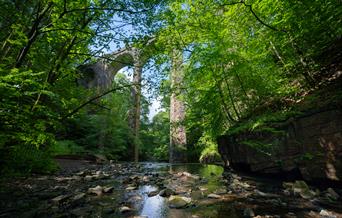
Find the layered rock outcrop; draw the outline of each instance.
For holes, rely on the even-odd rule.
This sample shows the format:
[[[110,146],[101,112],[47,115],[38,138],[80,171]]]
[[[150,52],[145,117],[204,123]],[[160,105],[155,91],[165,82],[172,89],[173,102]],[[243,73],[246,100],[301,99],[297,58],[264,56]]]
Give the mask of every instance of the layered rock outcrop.
[[[299,172],[303,178],[309,181],[330,181],[342,183],[342,110],[339,106],[338,108],[312,113],[308,113],[299,117],[290,119],[285,122],[269,124],[269,128],[265,128],[255,131],[246,131],[235,134],[218,137],[219,151],[225,163],[233,168],[242,168],[247,169],[253,172],[264,173],[280,173]]]

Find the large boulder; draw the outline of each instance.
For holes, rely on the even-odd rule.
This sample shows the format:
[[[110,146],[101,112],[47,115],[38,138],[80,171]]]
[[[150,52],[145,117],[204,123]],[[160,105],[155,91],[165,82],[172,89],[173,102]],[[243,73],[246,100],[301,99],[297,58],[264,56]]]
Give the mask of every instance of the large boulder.
[[[233,168],[249,170],[249,171],[269,174],[272,173],[280,173],[284,174],[292,172],[300,173],[305,180],[314,181],[327,181],[340,182],[342,178],[342,111],[340,108],[311,113],[307,113],[300,117],[290,119],[280,123],[275,123],[269,124],[268,128],[261,129],[257,131],[246,131],[234,134],[218,137],[219,151],[225,163]]]

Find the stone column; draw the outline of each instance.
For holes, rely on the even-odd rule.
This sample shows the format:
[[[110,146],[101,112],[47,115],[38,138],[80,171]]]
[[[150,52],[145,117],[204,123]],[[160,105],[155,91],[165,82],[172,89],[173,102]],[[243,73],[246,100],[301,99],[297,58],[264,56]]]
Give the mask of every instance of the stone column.
[[[140,51],[136,49],[136,50],[133,51],[134,67],[133,80],[134,85],[132,89],[133,99],[133,113],[132,126],[134,137],[134,161],[137,162],[139,161],[139,133],[140,127],[141,95],[141,91],[142,69],[143,65],[141,62]]]
[[[171,77],[171,82],[170,117],[170,136],[169,155],[169,159],[170,163],[187,162],[187,158],[186,153],[187,155],[186,140],[186,132],[185,127],[183,123],[185,118],[185,106],[183,101],[181,98],[181,89],[183,80],[182,55],[181,51],[177,50],[173,52],[172,62]]]

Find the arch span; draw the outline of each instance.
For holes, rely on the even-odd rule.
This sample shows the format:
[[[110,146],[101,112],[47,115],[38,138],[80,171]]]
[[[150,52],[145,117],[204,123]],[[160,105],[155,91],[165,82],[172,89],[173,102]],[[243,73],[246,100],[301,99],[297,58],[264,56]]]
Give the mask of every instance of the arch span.
[[[130,125],[134,134],[137,139],[139,139],[141,99],[141,89],[142,69],[144,65],[150,57],[149,52],[145,52],[145,50],[133,47],[128,47],[119,50],[111,54],[106,55],[97,62],[93,64],[86,66],[83,72],[91,72],[92,76],[89,80],[84,79],[81,81],[82,85],[88,88],[97,87],[101,89],[105,89],[111,87],[113,79],[119,70],[127,66],[132,66],[134,70],[133,79],[134,86],[132,87],[133,107],[131,114]],[[183,123],[185,116],[185,106],[183,101],[179,97],[179,91],[183,76],[182,67],[182,60],[179,53],[178,55],[172,54],[172,68],[170,77],[172,90],[170,101],[170,139],[169,152],[170,162],[186,162],[186,135]],[[139,148],[137,142],[134,146],[134,159],[137,163],[139,160]],[[149,40],[145,47],[146,48],[153,46],[155,40],[153,39]]]

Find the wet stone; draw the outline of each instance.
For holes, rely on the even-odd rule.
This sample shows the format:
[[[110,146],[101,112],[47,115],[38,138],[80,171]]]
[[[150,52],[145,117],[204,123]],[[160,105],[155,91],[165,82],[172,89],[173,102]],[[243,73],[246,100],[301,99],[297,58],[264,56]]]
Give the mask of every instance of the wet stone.
[[[106,193],[112,193],[114,188],[115,187],[105,187],[104,189],[103,187],[103,192]]]
[[[169,201],[169,207],[172,208],[184,208],[188,206],[191,202],[191,198],[180,196],[170,196]]]
[[[251,208],[248,208],[244,209],[243,213],[243,217],[247,218],[252,217],[256,216],[255,215],[254,212]]]
[[[168,197],[172,195],[173,193],[174,195],[174,191],[168,188],[161,190],[159,193],[160,196],[164,197]]]
[[[80,207],[82,208],[76,208],[70,211],[71,214],[78,217],[87,217],[87,216],[89,213],[90,208],[86,207],[88,208],[84,207]]]
[[[133,209],[127,206],[123,206],[119,208],[119,212],[122,213],[128,213],[133,211]]]
[[[61,203],[68,199],[69,197],[70,199],[70,195],[62,195],[58,196],[52,199],[51,201],[54,203]]]
[[[195,191],[192,191],[190,195],[192,199],[198,200],[203,198],[203,193],[199,190]]]
[[[339,196],[332,188],[328,188],[327,191],[326,195],[329,199],[337,201],[335,200],[338,200]]]
[[[219,188],[221,189],[218,189],[213,193],[219,195],[226,194],[227,192],[228,191],[224,188]]]
[[[84,198],[86,194],[84,193],[80,193],[76,195],[72,198],[72,201],[79,201],[83,199],[84,199]]]
[[[102,195],[103,191],[103,188],[101,186],[97,186],[93,188],[89,188],[88,191],[88,193],[97,195],[98,196]]]
[[[159,192],[159,190],[154,190],[156,191],[152,191],[148,193],[148,197],[152,197],[157,195]]]
[[[213,193],[210,194],[206,197],[214,199],[218,199],[223,198],[221,196]]]
[[[111,214],[115,212],[116,211],[112,208],[111,207],[107,208],[104,208],[103,211],[105,214]]]
[[[136,190],[139,188],[135,186],[130,186],[125,189],[128,191]]]

